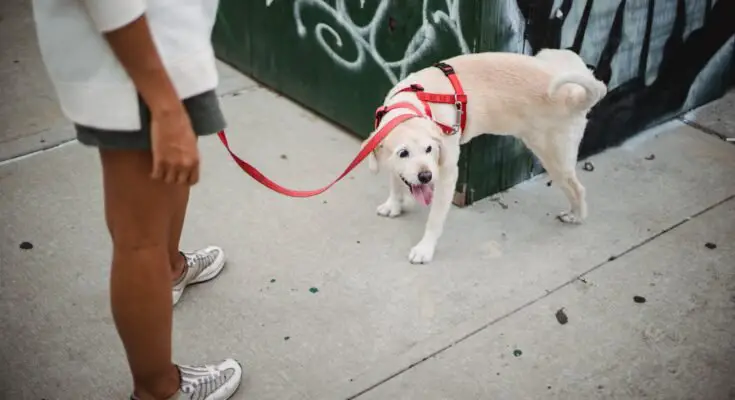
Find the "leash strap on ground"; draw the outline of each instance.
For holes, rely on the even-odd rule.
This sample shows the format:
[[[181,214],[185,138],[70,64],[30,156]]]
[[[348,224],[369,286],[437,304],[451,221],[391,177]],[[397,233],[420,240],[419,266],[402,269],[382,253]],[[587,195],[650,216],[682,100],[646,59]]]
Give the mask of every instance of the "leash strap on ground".
[[[242,170],[258,182],[270,189],[278,193],[291,197],[296,197],[301,198],[312,197],[323,193],[343,178],[368,156],[392,130],[396,126],[406,120],[418,116],[413,114],[402,114],[392,119],[369,140],[343,172],[331,183],[319,189],[313,190],[295,190],[286,188],[276,183],[268,178],[257,169],[239,157],[231,150],[224,130],[218,132],[218,136],[232,158]]]

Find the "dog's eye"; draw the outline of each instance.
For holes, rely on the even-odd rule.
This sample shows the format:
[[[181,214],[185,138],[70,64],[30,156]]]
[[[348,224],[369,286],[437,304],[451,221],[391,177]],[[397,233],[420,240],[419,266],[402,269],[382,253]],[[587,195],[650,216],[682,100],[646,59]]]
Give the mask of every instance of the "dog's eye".
[[[428,146],[426,149],[426,153],[431,153],[432,149],[432,146]]]
[[[409,152],[407,150],[403,149],[398,154],[400,158],[405,158],[409,156]]]

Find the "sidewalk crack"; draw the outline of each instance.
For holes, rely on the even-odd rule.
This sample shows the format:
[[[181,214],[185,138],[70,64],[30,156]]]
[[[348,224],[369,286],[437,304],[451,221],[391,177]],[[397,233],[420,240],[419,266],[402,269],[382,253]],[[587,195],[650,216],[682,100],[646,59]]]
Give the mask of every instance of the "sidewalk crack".
[[[604,261],[595,265],[586,271],[550,290],[546,290],[544,294],[490,321],[478,328],[454,340],[449,344],[423,357],[418,361],[412,363],[396,372],[395,372],[355,394],[348,397],[347,400],[353,400],[364,394],[393,379],[424,362],[431,359],[447,350],[492,326],[501,321],[527,308],[557,292],[594,271],[649,243],[667,233],[681,226],[691,220],[698,217],[731,200],[735,199],[735,195],[730,195],[724,199],[715,203],[668,227],[623,251],[610,257]]]

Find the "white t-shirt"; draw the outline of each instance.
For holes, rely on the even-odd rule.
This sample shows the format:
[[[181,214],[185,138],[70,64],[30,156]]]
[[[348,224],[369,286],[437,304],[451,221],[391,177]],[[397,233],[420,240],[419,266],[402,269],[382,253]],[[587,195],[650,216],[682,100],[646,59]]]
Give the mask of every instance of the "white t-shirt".
[[[215,58],[211,43],[211,33],[216,17],[218,0],[33,0],[34,17],[41,54],[65,115],[75,123],[101,129],[130,130],[140,129],[138,94],[131,80],[103,37],[103,33],[126,25],[145,13],[156,46],[179,97],[183,99],[216,88],[218,80]]]

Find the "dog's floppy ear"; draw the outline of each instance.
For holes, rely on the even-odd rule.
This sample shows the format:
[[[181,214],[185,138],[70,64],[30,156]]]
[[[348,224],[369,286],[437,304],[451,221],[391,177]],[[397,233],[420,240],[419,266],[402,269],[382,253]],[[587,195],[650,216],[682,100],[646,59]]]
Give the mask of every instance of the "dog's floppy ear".
[[[443,166],[445,161],[445,153],[446,151],[445,147],[444,142],[440,137],[439,139],[435,139],[437,143],[438,158],[437,162],[438,166]]]
[[[379,164],[377,156],[377,153],[382,145],[381,144],[368,154],[366,158],[368,163],[368,167],[371,172],[375,174],[379,172]],[[362,144],[362,148],[368,143],[372,136],[372,135],[366,139]]]
[[[437,166],[443,166],[446,159],[446,152],[445,137],[440,131],[437,135],[437,133],[432,134],[431,137],[435,143],[434,147],[437,154]]]

